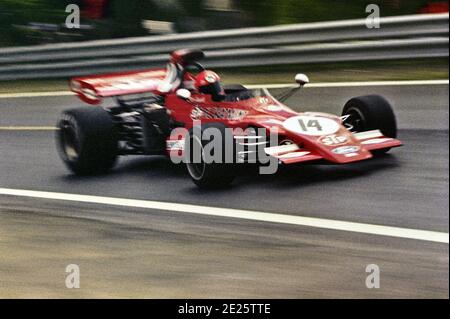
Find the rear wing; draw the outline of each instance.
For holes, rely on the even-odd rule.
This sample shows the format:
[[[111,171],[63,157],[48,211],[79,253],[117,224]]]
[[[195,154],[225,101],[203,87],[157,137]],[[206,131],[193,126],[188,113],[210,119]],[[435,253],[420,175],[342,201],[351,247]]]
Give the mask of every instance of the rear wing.
[[[151,69],[147,70],[126,72],[84,77],[77,77],[70,80],[70,89],[79,96],[80,99],[89,104],[99,104],[103,98],[117,96],[153,92],[157,90],[158,86],[162,83],[165,78],[167,73],[165,69]]]

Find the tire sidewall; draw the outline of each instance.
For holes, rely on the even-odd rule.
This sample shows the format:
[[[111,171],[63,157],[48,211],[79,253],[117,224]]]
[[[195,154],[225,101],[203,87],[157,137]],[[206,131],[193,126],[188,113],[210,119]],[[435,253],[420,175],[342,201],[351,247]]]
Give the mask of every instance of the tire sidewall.
[[[101,108],[82,107],[65,111],[58,120],[57,145],[58,152],[61,158],[71,171],[78,175],[87,175],[107,172],[115,164],[118,153],[118,141],[116,128],[110,115],[107,111]],[[78,147],[77,158],[72,158],[67,154],[62,131],[64,123],[68,123],[73,129]]]
[[[57,132],[57,148],[58,152],[61,157],[65,162],[74,164],[77,160],[72,159],[67,155],[65,142],[65,138],[62,137],[63,124],[68,123],[73,129],[74,137],[78,142],[79,147],[77,157],[79,158],[82,152],[83,148],[83,133],[79,126],[77,121],[73,115],[69,113],[63,113],[58,121],[58,128],[59,132]]]
[[[224,158],[225,154],[222,152],[222,163],[213,162],[211,163],[206,163],[204,159],[204,146],[212,141],[210,140],[203,139],[203,132],[209,128],[217,128],[221,133],[223,150],[225,147],[225,142],[226,126],[222,123],[211,122],[213,123],[208,123],[195,127],[201,134],[200,139],[194,132],[194,128],[190,129],[188,134],[189,142],[188,147],[190,148],[185,155],[186,166],[189,174],[194,183],[201,188],[210,189],[222,188],[228,186],[234,179],[236,175],[235,170],[234,172],[235,166],[233,163],[225,163]],[[201,157],[203,168],[202,174],[196,176],[193,173],[194,168],[190,162],[193,155],[193,148],[194,138],[196,143],[200,143],[202,152]]]
[[[376,95],[370,95],[368,96],[364,96],[353,98],[346,103],[343,110],[342,115],[346,115],[352,111],[358,112],[364,120],[364,131],[374,130],[378,129],[387,137],[395,138],[397,135],[397,125],[395,115],[389,102],[383,97]]]

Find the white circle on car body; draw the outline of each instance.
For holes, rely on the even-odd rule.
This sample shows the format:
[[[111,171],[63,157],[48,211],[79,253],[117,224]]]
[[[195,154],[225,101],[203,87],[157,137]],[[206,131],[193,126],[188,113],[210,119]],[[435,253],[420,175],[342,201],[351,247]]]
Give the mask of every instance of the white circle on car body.
[[[314,116],[305,116],[301,115],[299,116],[295,116],[288,119],[283,123],[283,127],[288,130],[294,133],[313,136],[318,136],[327,135],[335,133],[339,130],[340,126],[335,120],[329,118]]]

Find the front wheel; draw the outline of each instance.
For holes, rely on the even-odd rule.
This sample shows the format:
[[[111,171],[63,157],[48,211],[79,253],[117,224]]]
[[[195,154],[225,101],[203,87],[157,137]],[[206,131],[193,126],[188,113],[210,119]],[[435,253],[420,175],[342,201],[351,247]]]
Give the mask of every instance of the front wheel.
[[[236,176],[236,167],[233,162],[227,162],[226,156],[226,152],[233,152],[235,146],[227,147],[226,136],[226,127],[221,123],[209,123],[190,130],[187,138],[188,140],[185,159],[188,172],[192,180],[199,188],[206,189],[213,189],[222,188],[230,185]]]
[[[68,168],[77,175],[84,175],[104,173],[112,168],[115,164],[118,152],[118,141],[116,128],[109,113],[103,109],[98,107],[83,107],[68,110],[63,112],[57,124],[56,142],[59,155]]]
[[[387,137],[396,138],[397,134],[397,129],[396,118],[391,105],[384,97],[377,95],[367,95],[350,99],[345,105],[342,114],[345,117],[344,124],[350,131],[355,133],[373,130],[380,130],[383,135]],[[372,152],[376,155],[386,153],[390,148],[378,150]]]

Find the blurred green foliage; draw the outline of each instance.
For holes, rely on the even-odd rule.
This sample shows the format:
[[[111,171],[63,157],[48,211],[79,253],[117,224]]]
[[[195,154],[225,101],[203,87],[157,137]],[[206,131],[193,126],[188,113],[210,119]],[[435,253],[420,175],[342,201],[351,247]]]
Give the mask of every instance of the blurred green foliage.
[[[319,21],[347,19],[363,18],[367,16],[365,9],[368,4],[376,4],[380,6],[380,12],[381,16],[386,16],[408,14],[416,13],[418,9],[427,4],[427,0],[346,0],[246,0],[234,0],[235,6],[244,10],[250,15],[256,25],[270,25]]]
[[[31,21],[45,23],[63,23],[65,20],[65,7],[69,4],[78,2],[75,0],[0,0],[0,14],[3,16],[0,22],[2,26],[7,22],[11,24],[25,24]]]
[[[150,20],[167,21],[176,22],[186,17],[200,17],[205,14],[204,5],[204,0],[174,0],[170,1],[162,0],[110,0],[110,4],[108,10],[108,16],[106,20],[98,23],[98,27],[105,33],[112,37],[120,37],[132,35],[135,36],[145,34],[147,31],[142,28],[141,21],[145,19]]]
[[[365,8],[368,3],[374,3],[380,6],[382,16],[406,14],[414,13],[429,1],[426,0],[294,0],[233,0],[233,7],[241,11],[247,22],[253,25],[269,25],[343,19],[362,18],[366,16]],[[215,20],[205,6],[207,0],[110,0],[106,18],[98,21],[90,21],[82,20],[82,23],[89,23],[94,25],[94,31],[83,31],[82,36],[74,39],[90,39],[138,36],[148,34],[140,22],[145,19],[179,22],[189,17],[194,21]],[[65,7],[70,3],[81,4],[83,0],[0,0],[0,46],[13,45],[24,45],[42,42],[46,35],[38,31],[20,27],[30,22],[49,23],[60,25],[64,23],[66,18]],[[60,41],[64,38],[49,39],[49,41]],[[208,25],[213,26],[215,21],[210,21]]]
[[[142,26],[141,21],[144,19],[150,19],[166,21],[175,21],[178,16],[195,12],[202,7],[202,0],[192,0],[182,1],[182,5],[173,7],[168,5],[159,6],[155,3],[162,3],[158,0],[110,0],[107,10],[105,19],[92,21],[82,19],[82,23],[86,23],[93,24],[95,28],[94,32],[83,31],[83,39],[110,38],[145,35],[147,32]],[[28,24],[30,22],[49,23],[60,25],[64,24],[67,16],[65,9],[68,4],[78,4],[82,8],[83,0],[0,0],[0,46],[32,44],[41,40],[44,35],[26,28],[20,27]]]
[[[152,2],[145,0],[115,0],[110,2],[106,19],[96,23],[97,31],[100,37],[120,37],[145,35],[145,31],[142,27],[141,22],[143,19],[147,19],[148,13],[152,8]]]
[[[65,8],[69,3],[74,3],[74,0],[0,0],[0,46],[11,45],[20,45],[31,44],[40,42],[38,31],[34,31],[20,27],[30,22],[49,23],[59,24],[64,22],[66,17]]]

